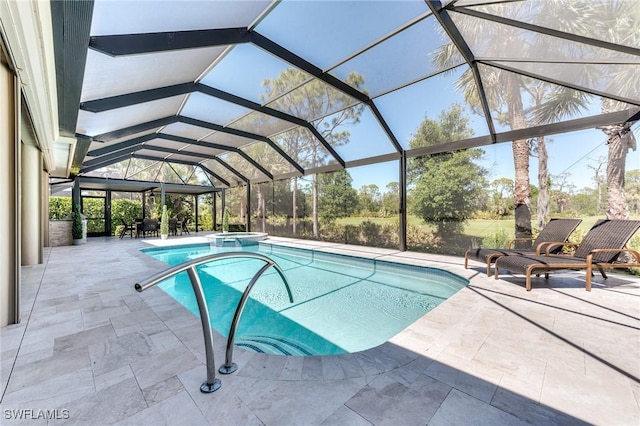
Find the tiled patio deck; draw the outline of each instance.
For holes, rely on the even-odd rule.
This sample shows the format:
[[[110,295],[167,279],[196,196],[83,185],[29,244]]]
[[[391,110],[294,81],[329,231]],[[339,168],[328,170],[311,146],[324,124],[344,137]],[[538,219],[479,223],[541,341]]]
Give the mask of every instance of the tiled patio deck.
[[[23,322],[1,329],[2,424],[82,424],[343,425],[426,425],[571,424],[640,425],[640,278],[612,274],[605,286],[598,275],[592,292],[587,293],[579,272],[552,276],[550,288],[543,279],[535,280],[533,291],[525,292],[523,277],[485,278],[483,266],[476,262],[471,270],[462,269],[463,259],[297,240],[275,239],[284,243],[334,251],[358,251],[365,255],[440,267],[469,278],[471,284],[384,345],[361,353],[326,357],[282,357],[235,350],[238,373],[221,377],[223,388],[212,394],[202,394],[198,389],[205,377],[204,348],[199,320],[156,287],[139,294],[132,288],[135,282],[167,266],[137,251],[158,239],[91,239],[84,246],[47,248],[45,264],[23,268]],[[223,363],[225,338],[216,335],[216,363]],[[198,240],[171,238],[169,242]]]

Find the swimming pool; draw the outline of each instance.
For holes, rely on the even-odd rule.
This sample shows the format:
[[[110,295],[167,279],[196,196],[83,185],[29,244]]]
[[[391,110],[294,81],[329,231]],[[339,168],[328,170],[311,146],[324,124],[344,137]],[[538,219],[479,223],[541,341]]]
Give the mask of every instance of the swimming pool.
[[[253,351],[289,355],[325,355],[361,351],[383,343],[465,286],[469,281],[456,275],[439,269],[405,265],[389,262],[260,243],[260,245],[228,248],[205,244],[173,247],[142,249],[144,253],[173,266],[192,259],[214,253],[237,251],[260,253],[276,261],[284,271],[290,286],[294,301],[290,303],[282,278],[271,268],[258,281],[252,291],[239,323],[235,339],[236,345]],[[222,335],[227,336],[234,313],[242,293],[255,273],[265,265],[263,260],[247,258],[234,258],[214,261],[197,267],[205,293],[213,327]],[[199,310],[186,272],[160,283],[160,288],[196,315]]]

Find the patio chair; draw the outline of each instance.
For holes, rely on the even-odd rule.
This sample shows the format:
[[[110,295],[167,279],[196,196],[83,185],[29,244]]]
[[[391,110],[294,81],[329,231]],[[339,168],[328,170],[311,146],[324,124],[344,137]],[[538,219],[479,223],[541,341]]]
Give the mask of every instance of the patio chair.
[[[173,218],[171,219],[169,219],[169,231],[173,236],[177,236],[177,223],[178,223],[177,219]]]
[[[154,219],[147,218],[143,219],[143,234],[145,237],[148,233],[155,234],[156,238],[158,235],[158,227],[159,229],[158,219]]]
[[[503,256],[524,255],[541,255],[550,243],[562,243],[567,241],[570,235],[582,221],[581,219],[550,219],[535,239],[531,238],[518,238],[508,241],[508,249],[500,249],[482,248],[470,249],[465,253],[464,268],[468,269],[468,260],[471,258],[482,262],[486,262],[486,270],[487,276],[491,275],[491,266],[498,258]],[[531,242],[531,249],[516,249],[512,248],[517,242]],[[563,247],[559,245],[554,247],[550,253],[559,253]]]
[[[188,227],[189,218],[184,218],[181,224],[181,236],[183,232],[189,235],[190,235]]]
[[[119,235],[119,238],[122,239],[127,232],[129,232],[132,239],[133,237],[133,233],[135,229],[134,225],[130,225],[126,223],[126,221],[122,218],[121,217],[121,222],[123,226],[123,228]]]
[[[577,247],[573,255],[569,256],[565,255],[504,256],[497,259],[495,263],[495,276],[497,280],[501,269],[526,275],[526,290],[531,291],[531,275],[545,273],[545,279],[549,279],[549,272],[556,270],[586,270],[585,283],[585,291],[591,291],[591,281],[594,267],[598,269],[606,280],[605,268],[621,268],[640,267],[640,252],[632,249],[625,248],[626,244],[640,228],[640,220],[603,220],[596,223],[584,237],[581,243],[577,245],[569,243],[560,243],[556,245],[568,245]],[[629,262],[623,261],[616,264],[616,260],[621,253],[628,253],[633,260]],[[547,247],[547,251],[552,248],[553,244]]]

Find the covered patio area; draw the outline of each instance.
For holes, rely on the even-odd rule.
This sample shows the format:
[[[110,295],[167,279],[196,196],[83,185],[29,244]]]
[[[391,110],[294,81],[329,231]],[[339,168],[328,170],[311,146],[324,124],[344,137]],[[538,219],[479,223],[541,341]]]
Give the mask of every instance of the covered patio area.
[[[501,281],[486,277],[484,264],[476,263],[466,271],[457,257],[272,237],[269,242],[442,268],[470,279],[469,285],[386,343],[361,353],[321,357],[286,357],[236,350],[237,373],[221,377],[222,389],[210,395],[199,391],[206,370],[200,320],[157,287],[138,294],[132,284],[168,266],[138,251],[152,244],[198,243],[203,237],[173,238],[167,241],[108,238],[91,238],[86,245],[47,248],[43,264],[23,267],[22,323],[1,328],[2,356],[3,423],[12,424],[31,418],[74,424],[259,424],[274,425],[331,424],[350,425],[419,424],[598,424],[637,425],[640,418],[640,366],[637,357],[640,341],[640,278],[613,273],[605,283],[599,275],[590,294],[585,291],[581,273],[555,274],[551,288],[540,277],[531,292],[524,291],[524,277],[506,275]],[[216,364],[223,363],[225,338],[215,334]]]

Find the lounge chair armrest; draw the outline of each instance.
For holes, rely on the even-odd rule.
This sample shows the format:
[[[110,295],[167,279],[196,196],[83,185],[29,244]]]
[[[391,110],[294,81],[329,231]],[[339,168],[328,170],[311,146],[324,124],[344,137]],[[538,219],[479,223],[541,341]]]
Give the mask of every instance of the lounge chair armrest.
[[[570,247],[577,248],[579,244],[567,242],[555,242],[553,243],[548,243],[546,246],[544,255],[549,255],[551,251],[557,247]],[[543,253],[538,253],[541,254]]]
[[[507,249],[513,249],[516,242],[527,241],[531,241],[531,243],[534,239],[530,237],[518,237],[520,238],[515,238],[508,241],[507,244]]]
[[[612,253],[614,252],[627,253],[631,254],[635,259],[635,260],[639,265],[640,266],[640,251],[639,251],[632,249],[626,248],[622,248],[624,249],[595,249],[591,251],[590,251],[589,255],[593,255],[599,253],[608,253],[606,252]]]
[[[536,248],[536,255],[545,255],[546,249],[545,251],[545,247],[553,245],[553,248],[569,244],[569,243],[565,242],[555,241],[545,241],[547,242],[542,242],[537,245]]]

